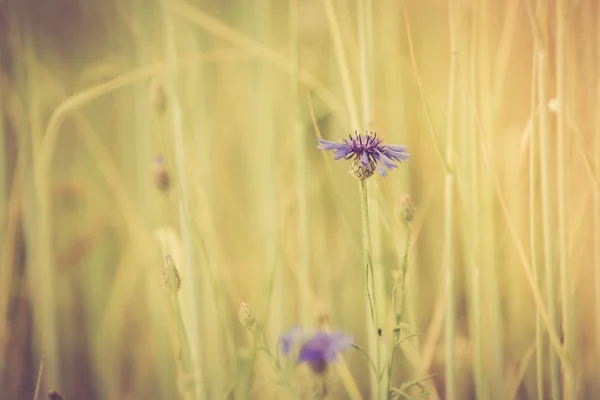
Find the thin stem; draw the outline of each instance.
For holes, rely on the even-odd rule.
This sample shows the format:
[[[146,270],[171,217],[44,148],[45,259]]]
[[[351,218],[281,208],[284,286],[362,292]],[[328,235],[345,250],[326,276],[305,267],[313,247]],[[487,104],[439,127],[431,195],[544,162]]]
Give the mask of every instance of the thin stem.
[[[444,257],[446,265],[445,272],[446,299],[445,328],[445,398],[451,400],[456,399],[456,390],[455,381],[456,375],[454,363],[455,353],[454,347],[455,329],[455,316],[456,312],[455,303],[455,282],[454,278],[455,274],[454,261],[454,245],[453,228],[454,218],[453,214],[454,200],[454,180],[452,174],[446,174],[445,181],[445,190],[444,194],[445,200],[445,246]]]
[[[597,185],[594,194],[594,227],[595,235],[594,239],[595,259],[595,270],[596,316],[596,339],[597,365],[600,366],[600,275],[600,189]],[[596,103],[595,120],[595,156],[596,162],[595,174],[596,178],[600,177],[600,164],[597,160],[600,160],[600,77],[596,73],[595,92]],[[600,25],[596,24],[596,49],[595,53],[596,67],[596,71],[600,66]],[[597,7],[597,22],[600,17],[600,7]]]
[[[464,131],[464,142],[466,149],[465,181],[470,183],[468,189],[469,207],[472,217],[469,222],[471,231],[469,249],[472,254],[472,258],[468,270],[468,279],[471,289],[471,300],[472,320],[471,325],[474,347],[474,353],[473,358],[475,383],[477,398],[483,399],[488,397],[486,374],[484,370],[484,341],[481,305],[482,301],[481,284],[481,226],[482,206],[479,194],[481,190],[479,186],[482,175],[479,166],[481,156],[479,150],[479,138],[477,134],[477,120],[475,112],[468,106],[469,100],[466,89],[463,93],[463,101],[467,120]],[[462,84],[471,88],[471,92],[476,96],[477,81],[478,41],[478,23],[473,20],[470,32],[470,45],[469,67],[462,70]]]
[[[395,351],[400,342],[400,336],[401,332],[400,328],[406,309],[406,294],[405,285],[408,268],[408,253],[410,244],[411,232],[410,226],[408,222],[404,221],[404,225],[406,233],[405,248],[404,255],[402,260],[400,281],[400,285],[395,285],[392,296],[392,305],[394,313],[394,326],[392,334],[392,341],[387,369],[388,374],[387,379],[387,388],[386,393],[390,394],[391,388],[393,367]],[[397,292],[400,291],[400,308],[397,307]]]
[[[377,332],[378,328],[377,317],[375,310],[374,285],[373,275],[374,276],[372,256],[372,248],[368,204],[367,189],[365,180],[360,180],[360,185],[362,213],[363,219],[362,227],[363,241],[364,259],[366,279],[366,285],[372,324],[375,331]]]
[[[541,281],[537,259],[536,243],[537,235],[536,222],[537,224],[536,212],[537,208],[536,201],[537,172],[536,165],[536,154],[537,136],[536,131],[537,127],[536,120],[536,74],[537,64],[534,56],[533,63],[531,105],[531,130],[529,148],[529,174],[530,178],[529,189],[529,195],[530,235],[531,263],[536,284],[540,286]],[[536,309],[536,371],[537,393],[538,400],[543,400],[544,396],[544,366],[543,333],[541,316],[539,310]]]
[[[338,64],[339,71],[341,75],[344,93],[344,97],[346,101],[347,111],[353,126],[358,126],[359,122],[354,93],[352,89],[352,85],[350,77],[350,72],[347,60],[344,52],[344,48],[340,26],[333,6],[332,0],[325,0],[324,3],[326,14],[332,37],[333,44],[333,48]]]
[[[276,373],[281,379],[284,386],[289,389],[291,395],[294,400],[299,400],[299,396],[287,377],[281,365],[281,362],[279,356],[279,351],[276,350],[275,355],[270,349],[265,338],[264,332],[260,327],[253,333],[257,342],[256,347],[257,351],[261,350],[271,359],[273,367]]]
[[[370,129],[373,123],[372,118],[371,91],[371,52],[371,25],[370,17],[371,7],[370,0],[360,0],[357,2],[358,8],[359,43],[360,57],[360,79],[362,94],[362,121],[364,129]]]
[[[32,35],[27,31],[25,41],[26,69],[29,82],[27,87],[29,124],[31,139],[33,174],[33,188],[35,212],[35,223],[32,230],[34,236],[32,258],[31,268],[27,268],[34,288],[33,292],[35,321],[41,342],[40,350],[47,363],[47,371],[43,378],[45,382],[58,386],[62,385],[62,376],[60,367],[59,334],[56,289],[56,276],[52,244],[53,224],[53,199],[50,195],[51,183],[50,164],[46,165],[40,154],[43,139],[41,95],[39,85],[34,83],[39,79],[38,69],[39,65],[34,49]]]
[[[358,0],[357,5],[358,33],[359,45],[359,74],[361,90],[361,107],[362,115],[361,122],[364,129],[371,129],[373,125],[372,93],[373,89],[372,80],[372,32],[371,15],[372,7],[371,0]],[[385,318],[386,302],[385,293],[384,278],[382,274],[375,275],[371,273],[372,297],[375,315]],[[381,256],[381,241],[379,233],[380,209],[377,202],[372,198],[368,198],[367,202],[371,204],[371,210],[373,214],[374,230],[374,241],[375,247],[369,244],[371,251],[375,253],[375,258],[379,264]],[[386,353],[385,344],[381,342],[378,332],[369,333],[369,348],[370,352],[377,351],[377,369],[384,367],[379,363]],[[383,377],[379,373],[376,377],[371,373],[371,395],[375,396],[388,388],[387,375]],[[371,193],[371,197],[378,192],[378,187],[374,186]],[[375,268],[371,262],[371,272]],[[370,234],[371,225],[367,225]],[[379,304],[379,308],[375,308],[375,304]]]
[[[537,76],[537,89],[538,103],[540,104],[539,129],[540,172],[542,223],[542,235],[544,255],[546,296],[548,308],[548,322],[550,329],[558,331],[558,325],[556,308],[554,275],[555,269],[553,256],[554,242],[552,234],[553,229],[552,218],[552,205],[551,201],[553,197],[551,193],[550,182],[550,126],[547,89],[548,83],[548,65],[546,45],[547,37],[547,14],[545,1],[538,1],[534,12],[532,4],[528,2],[528,14],[531,22],[536,52]],[[560,366],[557,352],[551,349],[549,367],[552,399],[560,399]]]
[[[540,106],[540,145],[541,185],[542,197],[541,202],[543,225],[544,259],[546,267],[546,291],[550,326],[553,330],[559,331],[555,293],[555,266],[553,252],[555,247],[552,232],[554,228],[551,203],[552,196],[550,188],[550,146],[549,141],[551,136],[549,122],[547,86],[547,76],[548,72],[547,59],[545,52],[539,52],[538,57],[538,93]],[[560,364],[556,352],[551,350],[550,363],[550,376],[553,399],[559,399],[561,391]]]
[[[179,212],[183,250],[183,259],[180,265],[182,273],[186,278],[186,288],[182,293],[182,299],[187,305],[185,314],[181,313],[183,329],[187,331],[186,336],[189,340],[191,361],[193,365],[193,373],[195,384],[192,394],[194,398],[201,398],[203,391],[202,383],[203,379],[201,366],[202,360],[202,350],[198,342],[201,337],[199,330],[199,324],[197,306],[197,299],[198,269],[194,268],[196,255],[192,247],[192,237],[190,229],[191,214],[190,209],[190,191],[188,185],[188,175],[186,169],[185,147],[183,133],[183,118],[177,86],[177,55],[173,22],[172,5],[169,0],[162,0],[162,11],[164,15],[165,66],[170,104],[172,108],[172,134],[174,142],[176,171],[181,189],[179,201]]]
[[[571,297],[569,291],[570,286],[569,259],[568,210],[568,201],[567,197],[568,191],[568,166],[567,153],[569,144],[567,139],[566,118],[566,55],[565,0],[557,0],[556,5],[556,21],[557,25],[556,46],[556,81],[558,106],[557,125],[557,178],[559,262],[562,320],[565,350],[568,359],[572,358],[574,349],[573,336],[573,315],[571,305]],[[564,390],[563,394],[565,399],[575,399],[575,385],[574,378],[569,371],[564,370]]]
[[[38,400],[40,391],[43,373],[44,364],[44,360],[43,357],[40,361],[39,370],[38,368],[38,373],[35,390],[33,398],[33,400]]]
[[[370,356],[368,352],[358,345],[356,344],[351,345],[357,350],[367,357],[367,358],[369,361],[372,372],[376,375],[378,374],[378,368],[375,364],[373,360]]]
[[[445,173],[445,246],[444,257],[446,265],[445,273],[446,295],[445,346],[445,397],[449,400],[454,400],[456,396],[456,373],[454,363],[455,352],[454,348],[455,332],[455,274],[454,251],[455,244],[454,235],[454,176],[452,172],[452,160],[454,145],[454,107],[455,101],[454,97],[457,65],[457,56],[458,52],[454,19],[454,0],[449,0],[449,30],[451,51],[449,81],[447,116],[448,114],[447,129],[446,161],[450,167]]]
[[[433,117],[425,93],[420,72],[417,65],[413,45],[411,30],[408,17],[408,13],[406,3],[404,3],[404,19],[411,58],[411,61],[419,89],[420,95],[422,101],[427,115],[427,119],[429,127],[428,131],[435,145],[437,153],[445,171],[448,172],[451,168],[447,159],[444,155],[443,148],[433,122]]]
[[[290,75],[292,110],[292,127],[295,143],[295,149],[294,154],[296,178],[296,188],[298,199],[298,233],[299,271],[300,281],[299,289],[300,321],[304,324],[308,324],[310,316],[308,286],[311,281],[310,270],[310,245],[308,223],[307,172],[307,156],[303,126],[300,120],[299,74],[300,66],[300,59],[298,23],[299,0],[290,0],[289,8],[290,24],[289,28],[290,38],[289,46],[291,69]],[[321,296],[328,296],[330,278],[325,277],[323,284],[325,290],[320,291]]]
[[[380,330],[378,326],[378,322],[376,310],[375,299],[374,271],[373,266],[372,247],[368,203],[368,196],[366,182],[365,180],[360,180],[360,188],[362,212],[362,228],[365,274],[365,279],[368,301],[368,305],[370,312],[373,330],[368,330],[369,341],[374,342],[376,355],[377,377],[379,379],[380,357]],[[375,395],[378,400],[380,397],[379,381],[374,382],[377,389]]]
[[[479,230],[482,238],[480,256],[482,271],[481,288],[486,306],[487,324],[483,327],[485,347],[489,348],[488,356],[490,369],[488,373],[490,390],[497,398],[505,398],[503,350],[501,336],[497,333],[502,331],[503,327],[501,311],[501,302],[499,282],[500,271],[497,261],[499,227],[497,223],[494,194],[492,187],[487,184],[481,184],[480,191],[482,214],[480,222],[486,228]],[[494,14],[493,2],[487,1],[480,1],[478,5],[477,19],[479,24],[478,31],[478,78],[477,82],[478,98],[482,125],[487,132],[495,125],[494,118],[492,84],[493,68],[492,57],[496,55],[492,37]],[[490,135],[480,141],[481,145],[490,146],[494,145],[494,140]],[[481,174],[482,182],[490,181],[487,176]]]
[[[410,226],[408,222],[404,222],[405,229],[406,233],[405,248],[404,256],[402,262],[402,270],[401,293],[401,307],[397,323],[399,324],[402,320],[406,311],[406,295],[405,286],[406,278],[408,270],[408,255],[411,237],[411,231]]]

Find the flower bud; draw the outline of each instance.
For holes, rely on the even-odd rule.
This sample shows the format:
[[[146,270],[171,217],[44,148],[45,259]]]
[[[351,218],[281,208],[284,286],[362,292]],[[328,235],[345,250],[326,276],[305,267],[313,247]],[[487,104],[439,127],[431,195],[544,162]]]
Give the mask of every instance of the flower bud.
[[[370,167],[365,167],[362,162],[360,158],[356,158],[353,162],[350,167],[349,172],[351,175],[360,180],[364,180],[372,176],[375,170],[376,164],[373,160],[370,160]]]
[[[239,320],[242,326],[246,328],[251,331],[255,330],[257,323],[256,316],[253,310],[244,302],[242,302],[239,309],[238,314]]]
[[[150,83],[149,92],[149,97],[151,105],[158,115],[161,116],[164,114],[167,108],[167,97],[166,90],[163,84],[159,81],[155,79]]]
[[[51,390],[48,394],[48,398],[51,400],[61,400],[63,399],[59,393],[54,390]]]
[[[154,162],[152,175],[154,183],[156,188],[162,192],[166,192],[170,186],[170,177],[168,173],[164,159],[160,156],[155,158]]]
[[[400,197],[400,203],[399,201],[400,209],[400,217],[403,221],[407,223],[413,221],[416,208],[414,204],[410,195],[405,194]]]
[[[181,279],[175,264],[171,256],[166,254],[165,259],[165,264],[163,274],[162,276],[165,289],[169,292],[173,294],[177,293],[181,286]]]

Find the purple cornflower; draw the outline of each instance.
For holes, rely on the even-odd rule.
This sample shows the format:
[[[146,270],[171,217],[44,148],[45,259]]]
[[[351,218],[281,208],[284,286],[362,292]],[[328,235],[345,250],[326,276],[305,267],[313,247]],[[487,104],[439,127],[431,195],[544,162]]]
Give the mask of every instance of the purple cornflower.
[[[339,143],[318,138],[319,145],[316,148],[326,151],[334,151],[335,156],[334,161],[343,158],[347,160],[354,159],[350,169],[350,173],[359,179],[363,180],[373,175],[376,166],[380,175],[384,178],[387,174],[386,168],[391,171],[392,169],[397,168],[397,163],[402,162],[407,162],[410,156],[405,146],[384,144],[382,139],[372,132],[359,133],[355,131],[354,135],[350,134],[348,139],[343,139],[343,143]]]
[[[297,351],[297,363],[307,362],[316,374],[323,374],[326,370],[328,364],[336,360],[339,353],[351,347],[353,341],[353,337],[342,332],[332,332],[318,331],[308,336],[300,327],[293,327],[286,333],[280,337],[281,346],[281,350],[286,356],[295,355]]]

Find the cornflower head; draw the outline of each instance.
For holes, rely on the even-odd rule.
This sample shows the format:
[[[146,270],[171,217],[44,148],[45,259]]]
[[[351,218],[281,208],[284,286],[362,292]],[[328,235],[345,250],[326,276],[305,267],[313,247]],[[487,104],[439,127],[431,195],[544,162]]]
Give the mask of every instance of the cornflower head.
[[[319,375],[325,374],[328,364],[337,360],[338,354],[352,346],[353,342],[353,337],[342,332],[328,332],[320,330],[311,334],[303,331],[302,327],[294,327],[280,337],[281,351],[287,356],[297,357],[296,359],[297,363],[308,363],[313,372]]]
[[[319,144],[317,148],[324,151],[334,151],[335,156],[333,160],[344,159],[348,160],[353,159],[349,172],[359,180],[363,180],[373,175],[376,167],[380,176],[385,177],[387,173],[386,169],[391,170],[398,167],[397,163],[409,161],[410,155],[405,146],[385,144],[382,139],[372,132],[359,133],[356,130],[354,134],[350,134],[347,139],[343,139],[341,143],[325,140],[318,137]]]

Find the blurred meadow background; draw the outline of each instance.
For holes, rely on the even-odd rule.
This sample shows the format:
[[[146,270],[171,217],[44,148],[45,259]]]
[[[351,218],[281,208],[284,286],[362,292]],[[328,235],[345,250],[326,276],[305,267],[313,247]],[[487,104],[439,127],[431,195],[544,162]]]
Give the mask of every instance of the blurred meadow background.
[[[229,399],[310,398],[317,383],[320,398],[383,398],[365,353],[351,348],[321,377],[304,368],[289,368],[284,383],[258,338],[239,321],[253,312],[273,353],[279,336],[293,326],[347,332],[371,356],[375,339],[390,351],[396,332],[401,336],[390,376],[395,398],[466,399],[596,399],[600,390],[600,84],[600,7],[596,0],[287,0],[104,0],[2,0],[0,12],[0,399],[44,398],[52,388],[66,399]],[[355,131],[372,130],[391,144],[406,144],[412,159],[384,178],[375,175],[367,181],[376,289],[381,339],[373,338],[365,292],[359,184],[348,172],[350,163],[316,149],[318,137],[336,141]],[[406,312],[399,322],[391,311],[401,289]],[[406,258],[407,274],[398,274]],[[182,282],[176,286],[174,264]]]

